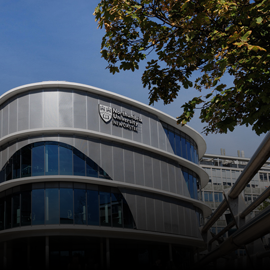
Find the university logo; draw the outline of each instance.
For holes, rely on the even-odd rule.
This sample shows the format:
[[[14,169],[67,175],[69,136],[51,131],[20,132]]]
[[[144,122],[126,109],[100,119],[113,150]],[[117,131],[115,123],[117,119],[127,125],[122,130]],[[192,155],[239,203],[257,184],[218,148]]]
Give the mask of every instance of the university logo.
[[[112,109],[111,107],[99,104],[99,113],[104,122],[107,123],[112,119]]]

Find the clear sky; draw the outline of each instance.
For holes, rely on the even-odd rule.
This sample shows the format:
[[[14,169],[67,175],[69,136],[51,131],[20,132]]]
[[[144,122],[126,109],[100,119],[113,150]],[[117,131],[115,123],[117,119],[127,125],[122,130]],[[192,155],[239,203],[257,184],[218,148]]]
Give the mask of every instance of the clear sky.
[[[100,51],[100,45],[104,30],[98,29],[93,14],[95,8],[99,0],[26,0],[22,1],[16,0],[9,1],[5,0],[0,0],[0,80],[1,84],[0,95],[15,87],[30,83],[52,80],[67,81],[87,84],[120,94],[144,103],[148,105],[148,90],[142,87],[141,76],[144,69],[144,63],[138,71],[132,72],[125,71],[115,75],[110,74],[106,67],[106,61],[101,58]],[[237,156],[237,150],[244,150],[246,157],[251,157],[265,135],[257,136],[251,128],[237,127],[234,132],[223,135],[212,135],[204,136],[207,144],[207,153],[220,154],[220,148],[226,149],[226,155]],[[192,89],[182,89],[174,103],[164,106],[162,102],[156,103],[154,107],[173,116],[180,116],[182,103],[188,100],[199,93]],[[203,123],[201,125],[198,113],[189,125],[198,131],[202,131]],[[228,77],[224,79],[230,84],[232,78]]]

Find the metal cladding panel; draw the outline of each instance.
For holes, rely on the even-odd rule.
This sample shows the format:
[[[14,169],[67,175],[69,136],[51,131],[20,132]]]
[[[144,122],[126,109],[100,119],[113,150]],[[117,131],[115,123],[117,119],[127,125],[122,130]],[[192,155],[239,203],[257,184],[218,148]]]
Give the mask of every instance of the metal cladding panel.
[[[87,126],[89,130],[98,131],[99,131],[99,123],[100,117],[98,117],[98,101],[97,96],[88,94],[87,99]]]
[[[120,137],[124,136],[123,135],[123,129],[118,127],[114,125],[112,125],[112,135]],[[116,101],[112,101],[111,106],[121,112],[122,110],[121,103],[119,102],[118,104]]]
[[[142,111],[141,114],[143,124],[142,125],[142,141],[144,144],[151,145],[150,130],[150,125],[149,114],[146,112]]]
[[[73,127],[73,101],[72,92],[71,90],[67,90],[65,91],[61,90],[60,92],[59,90],[59,127]]]
[[[29,129],[29,95],[27,94],[18,98],[18,131],[20,131],[24,130]]]
[[[160,169],[161,165],[160,166],[161,162],[161,161],[155,158],[152,159],[153,165],[153,187],[157,189],[161,189],[161,167]]]
[[[89,155],[88,153],[89,158],[91,158],[95,163],[100,164],[100,141],[96,141],[91,139],[92,140],[89,140],[88,145],[88,149]]]
[[[135,152],[134,151],[134,155],[135,173],[135,183],[138,185],[144,186],[144,166],[143,155],[141,153]]]
[[[124,169],[123,150],[121,146],[115,145],[113,148],[113,157],[114,163],[113,161],[114,167],[114,173],[113,180],[123,182],[125,182],[124,175]]]
[[[99,121],[100,129],[99,131],[106,134],[111,134],[112,132],[112,128],[111,130],[112,124],[112,119],[109,123],[105,123],[103,119],[102,118],[98,116],[99,112],[99,108],[97,108],[97,112],[96,110],[95,115],[98,117]],[[99,104],[106,105],[104,106],[109,106],[109,107],[111,106],[110,101],[110,100],[103,97],[100,97]]]
[[[191,223],[192,235],[194,235],[196,237],[200,237],[199,230],[199,226],[198,221],[197,219],[195,210],[191,209],[190,208],[191,216]]]
[[[169,203],[165,201],[163,201],[163,207],[164,223],[164,231],[168,233],[171,233],[172,231],[171,213],[170,208],[170,203]]]
[[[37,136],[39,137],[29,138],[27,141],[27,143],[30,143],[28,144],[32,143],[44,141],[44,137],[42,136]]]
[[[189,208],[185,207],[184,209],[185,213],[185,221],[186,231],[186,235],[191,236],[192,236],[191,218],[191,212]]]
[[[125,189],[121,189],[121,188],[119,189],[120,191],[123,195],[127,203],[132,214],[134,220],[137,226],[136,219],[137,221],[136,205],[136,196],[135,194],[127,193],[126,194]]]
[[[135,184],[134,172],[135,172],[134,166],[134,162],[133,151],[132,151],[128,149],[124,149],[124,154],[125,172],[124,170],[125,176],[125,182],[133,184]]]
[[[171,211],[171,215],[172,229],[172,233],[179,234],[179,226],[178,211],[177,212],[178,208],[178,205],[174,204],[171,204],[170,207]]]
[[[17,99],[10,102],[9,107],[9,133],[13,133],[17,131],[17,124],[18,120],[17,115]]]
[[[142,142],[142,137],[143,123],[137,122],[138,126],[137,127],[138,131],[133,133],[133,140],[138,142]],[[136,115],[138,117],[142,117],[141,112],[141,110],[134,107],[133,106],[132,110],[135,116]]]
[[[86,155],[87,155],[87,142],[86,138],[76,137],[74,137],[74,144],[75,148],[76,148],[80,151]]]
[[[123,128],[123,138],[131,140],[133,139],[133,134],[135,132],[128,129]],[[133,114],[132,113],[132,110],[130,106],[126,105],[123,106],[122,104],[122,111],[124,111],[129,115]]]
[[[155,220],[155,215],[156,213],[155,208],[154,199],[150,198],[146,198],[146,218],[147,230],[156,231]]]
[[[58,92],[54,90],[47,90],[45,91],[44,92],[44,127],[47,128],[51,128],[58,127],[58,111],[59,113],[58,106]]]
[[[176,188],[175,170],[175,166],[174,164],[170,164],[169,162],[168,166],[169,178],[169,188],[170,192],[177,193]]]
[[[10,159],[15,152],[17,151],[17,147],[16,143],[14,144],[12,144],[9,148],[9,154],[7,158],[8,159]]]
[[[180,205],[177,206],[178,218],[179,230],[179,234],[184,235],[186,235],[186,230],[185,221],[186,223],[185,214],[184,207]]]
[[[162,190],[167,191],[169,191],[168,174],[168,169],[167,162],[166,162],[162,160],[161,161],[161,168],[162,184]]]
[[[161,123],[159,122],[157,123],[158,127],[157,126],[158,130],[158,138],[159,148],[162,150],[166,151],[166,149],[167,137],[163,127]]]
[[[100,166],[108,175],[112,177],[113,173],[113,157],[112,148],[111,146],[104,143],[101,143],[101,162]]]
[[[145,186],[149,187],[153,187],[153,179],[152,162],[152,158],[148,155],[146,155],[148,154],[144,155],[144,170],[145,178],[144,176],[145,182]]]
[[[146,219],[147,218],[146,213],[146,202],[145,200],[146,198],[139,195],[136,195],[136,200],[137,210],[136,208],[137,215],[136,213],[137,218],[135,222],[136,222],[137,228],[143,230],[147,230],[147,226]]]
[[[73,93],[74,105],[74,126],[75,128],[86,129],[86,97],[84,93],[76,92]]]
[[[3,131],[2,133],[3,137],[7,135],[8,133],[8,128],[9,118],[8,116],[9,108],[7,103],[6,105],[3,109]]]
[[[151,145],[154,147],[158,147],[158,119],[159,118],[155,117],[150,116],[149,121],[150,119],[150,123],[151,137]]]
[[[163,205],[162,201],[158,200],[155,200],[155,217],[156,231],[163,232],[164,230],[164,220],[163,209]]]
[[[38,128],[42,128],[43,126],[43,92],[39,92],[31,92],[30,97],[30,128],[33,129]]]
[[[179,166],[175,166],[175,172],[176,184],[176,188],[175,192],[180,195],[183,195],[183,176],[181,170]]]
[[[60,142],[65,143],[69,145],[73,145],[73,137],[63,136],[62,135],[59,139]]]

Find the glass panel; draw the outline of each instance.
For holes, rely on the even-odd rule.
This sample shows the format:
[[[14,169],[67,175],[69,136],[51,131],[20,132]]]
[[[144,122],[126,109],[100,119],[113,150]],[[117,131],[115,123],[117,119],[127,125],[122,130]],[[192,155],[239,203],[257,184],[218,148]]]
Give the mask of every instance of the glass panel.
[[[98,177],[98,168],[97,164],[90,159],[91,158],[86,158],[86,173],[88,177]]]
[[[20,151],[17,151],[13,156],[13,179],[20,178]]]
[[[99,225],[99,208],[98,195],[98,191],[92,190],[87,190],[87,200],[88,218],[88,225]]]
[[[3,167],[3,169],[0,173],[0,183],[4,182],[5,180],[5,170]]]
[[[11,198],[12,198],[11,196],[7,196],[6,199],[6,211],[5,215],[6,213],[5,218],[5,229],[11,228]]]
[[[175,145],[174,136],[174,132],[170,131],[169,132],[169,140],[172,148],[175,154]]]
[[[181,137],[182,151],[182,156],[183,158],[187,158],[186,147],[186,142],[185,138]]]
[[[197,181],[195,177],[193,177],[193,184],[194,198],[197,199],[198,199],[197,183]]]
[[[31,176],[31,145],[30,145],[23,147],[21,150],[21,163],[22,161],[21,168],[21,177],[27,177]]]
[[[175,134],[176,149],[176,155],[181,156],[181,140],[179,135]]]
[[[12,178],[12,162],[13,161],[9,160],[6,166],[6,171],[5,169],[6,175],[6,179],[5,177],[6,181],[13,179]]]
[[[100,192],[100,225],[103,226],[111,226],[111,210],[110,197],[110,193],[106,192]]]
[[[204,201],[207,202],[209,201],[209,193],[208,192],[204,192]]]
[[[74,171],[74,175],[85,176],[85,155],[81,153],[81,152],[74,148],[73,151],[73,157]]]
[[[123,220],[122,205],[122,195],[118,193],[111,193],[112,205],[112,221],[113,227],[122,227],[123,225],[122,218]]]
[[[13,211],[13,216],[12,227],[16,227],[20,226],[21,211],[20,206],[20,194],[17,194],[13,195],[13,208],[12,213]]]
[[[61,188],[60,191],[60,223],[63,224],[73,224],[73,189],[69,189]]]
[[[4,228],[4,201],[5,203],[4,198],[1,198],[0,201],[0,230],[3,230]]]
[[[44,189],[38,189],[32,191],[32,225],[37,225],[44,224]]]
[[[126,228],[133,228],[133,217],[128,205],[125,199],[123,197],[123,210],[124,226]]]
[[[26,226],[31,225],[31,191],[26,191],[21,193],[21,226]],[[42,194],[42,198],[44,198],[44,194]],[[44,211],[42,207],[41,213],[42,212]],[[43,190],[42,191],[43,193]]]
[[[86,224],[86,193],[84,189],[74,189],[74,208],[75,224]]]
[[[191,143],[191,158],[192,162],[195,162],[195,155],[194,151],[194,147]]]
[[[194,190],[193,181],[193,177],[190,173],[189,175],[189,190],[191,198],[194,198]],[[196,190],[197,192],[197,189]]]
[[[65,144],[61,144],[60,142],[59,147],[59,151],[60,169],[60,175],[72,175],[72,147]]]
[[[189,141],[187,141],[187,158],[189,161],[193,161],[191,159],[191,146]]]
[[[32,153],[32,176],[35,176],[44,175],[44,142],[40,142],[42,143],[35,143],[33,144]]]
[[[51,188],[53,189],[46,189],[45,192],[45,223],[48,224],[59,224],[59,194],[58,189],[59,188],[55,189]]]
[[[48,175],[57,175],[58,173],[58,143],[54,142],[50,142],[45,144],[45,174]]]
[[[209,192],[209,201],[212,202],[213,202],[213,193],[211,192]]]
[[[108,174],[101,168],[99,166],[99,178],[104,178],[109,179],[110,178]]]
[[[186,185],[189,191],[189,186],[188,182],[189,184],[188,174],[185,170],[183,173],[183,174],[185,181]]]

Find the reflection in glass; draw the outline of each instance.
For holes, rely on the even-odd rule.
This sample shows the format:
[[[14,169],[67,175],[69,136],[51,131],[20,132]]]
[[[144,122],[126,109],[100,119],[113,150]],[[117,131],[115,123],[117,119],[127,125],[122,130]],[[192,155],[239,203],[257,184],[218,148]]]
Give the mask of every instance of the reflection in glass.
[[[189,141],[186,141],[187,149],[187,159],[191,161],[191,146]]]
[[[133,218],[131,212],[127,203],[125,199],[123,197],[123,210],[124,226],[126,228],[133,228]]]
[[[176,146],[176,154],[179,156],[181,156],[181,141],[180,136],[176,134],[175,136]]]
[[[59,198],[58,189],[53,188],[49,189],[51,188],[45,190],[45,220],[46,224],[59,224]]]
[[[182,154],[183,158],[187,158],[186,147],[186,142],[185,138],[182,137],[181,139],[182,149]]]
[[[9,180],[13,179],[12,178],[12,163],[8,161],[7,165],[6,166],[6,181]]]
[[[74,210],[75,224],[86,224],[86,193],[84,189],[74,189]]]
[[[194,195],[193,198],[198,199],[197,183],[197,181],[195,177],[193,175],[193,191]]]
[[[16,227],[20,226],[21,213],[20,204],[20,194],[14,194],[13,197],[13,208],[12,206],[13,218],[12,227]]]
[[[42,143],[35,143],[33,144],[32,153],[32,176],[35,176],[44,175],[44,142],[40,142]]]
[[[110,197],[110,193],[106,192],[100,192],[100,225],[103,226],[111,226],[111,210]]]
[[[74,154],[73,157],[74,171],[74,175],[85,176],[85,155],[76,149],[74,147],[73,154]]]
[[[32,191],[32,225],[37,225],[44,224],[44,189],[37,189]]]
[[[169,138],[170,144],[174,152],[175,152],[175,147],[174,136],[174,132],[170,131],[169,132]]]
[[[121,194],[117,193],[111,193],[111,197],[112,203],[111,208],[112,206],[112,221],[113,227],[122,227],[123,223],[122,202],[122,198]]]
[[[98,195],[98,191],[96,190],[87,190],[87,201],[88,219],[88,225],[99,225],[99,208]]]
[[[48,175],[57,175],[58,173],[58,143],[54,142],[49,142],[45,144],[45,174]]]
[[[194,147],[191,143],[191,161],[194,162],[195,162],[195,155],[194,151]]]
[[[31,176],[31,145],[27,145],[21,149],[21,157],[22,155],[21,162],[22,162],[21,167],[21,177],[27,177]]]
[[[12,161],[13,159],[13,175],[12,177],[13,179],[20,178],[20,153],[18,150],[13,156]]]
[[[72,175],[72,147],[68,145],[60,143],[59,146],[59,151],[60,169],[60,175]]]
[[[189,176],[189,190],[191,198],[194,198],[194,190],[193,177],[190,173]]]
[[[69,189],[61,188],[60,191],[60,224],[73,224],[73,189]]]
[[[31,191],[26,191],[21,193],[21,226],[26,226],[31,225]],[[43,195],[42,198],[44,197]]]
[[[89,177],[98,177],[98,166],[95,162],[88,158],[86,158],[86,175]]]

